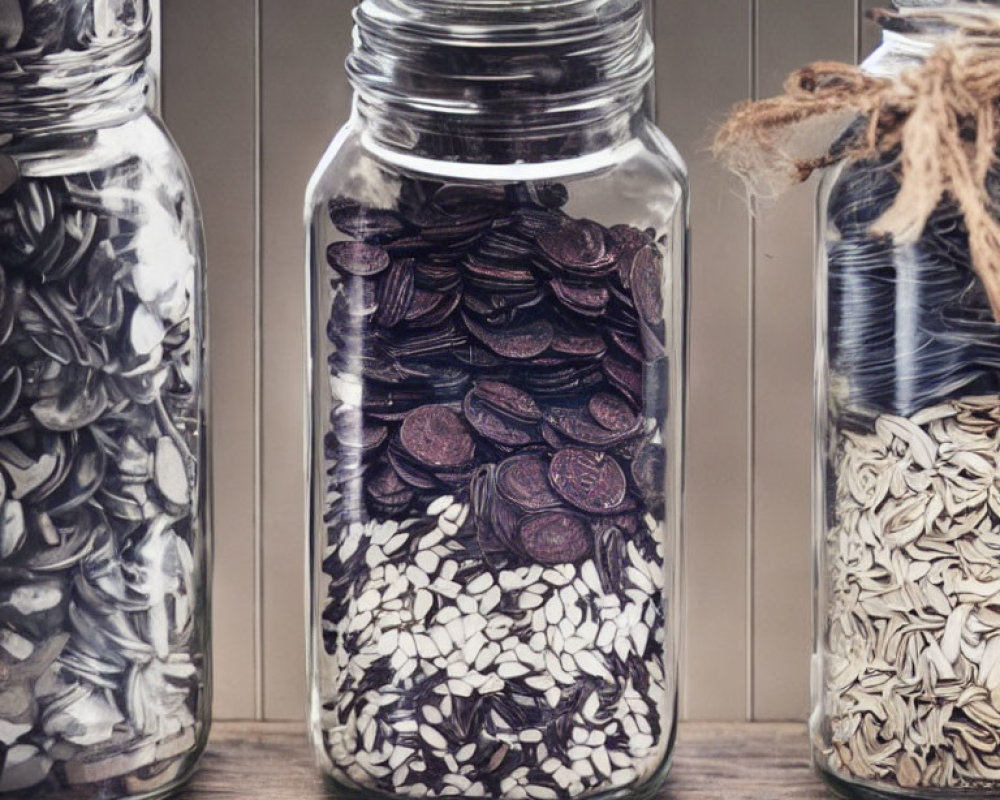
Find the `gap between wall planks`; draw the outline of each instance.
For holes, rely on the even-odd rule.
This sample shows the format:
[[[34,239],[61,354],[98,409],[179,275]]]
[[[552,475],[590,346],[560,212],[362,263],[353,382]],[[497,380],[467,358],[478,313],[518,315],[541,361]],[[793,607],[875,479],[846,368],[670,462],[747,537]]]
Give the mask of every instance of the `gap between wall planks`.
[[[809,450],[811,446],[811,339],[812,187],[760,213],[753,223],[741,189],[708,155],[712,126],[756,87],[769,94],[795,65],[821,56],[852,60],[857,42],[869,49],[871,32],[858,39],[857,0],[654,0],[659,59],[657,103],[661,123],[688,161],[693,181],[692,324],[687,516],[684,714],[693,719],[801,718],[807,710],[809,635]],[[163,4],[163,105],[167,122],[192,166],[204,208],[209,241],[214,405],[216,556],[215,608],[216,717],[294,719],[304,714],[303,535],[304,486],[302,481],[304,252],[302,205],[305,183],[332,135],[349,113],[350,93],[341,67],[350,39],[351,0],[169,0]],[[260,247],[259,283],[254,261]]]

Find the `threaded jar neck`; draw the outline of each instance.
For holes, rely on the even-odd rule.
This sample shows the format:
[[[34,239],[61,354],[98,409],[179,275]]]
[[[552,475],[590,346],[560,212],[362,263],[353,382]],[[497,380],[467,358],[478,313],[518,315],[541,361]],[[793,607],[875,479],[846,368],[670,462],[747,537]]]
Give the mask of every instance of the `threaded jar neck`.
[[[1000,17],[1000,0],[896,0],[893,4],[897,13],[876,13],[874,18],[883,28],[882,44],[863,64],[865,71],[878,77],[893,77],[927,59],[943,39],[954,34],[960,29],[968,32],[975,31],[979,23],[993,31]]]
[[[584,155],[629,140],[643,106],[645,89],[653,77],[655,49],[645,23],[642,0],[364,0],[355,11],[354,47],[346,66],[356,93],[356,106],[378,144],[431,158],[489,164],[545,161]]]
[[[151,17],[147,0],[8,0],[0,3],[0,136],[6,139],[35,134],[63,134],[109,127],[130,120],[143,112],[148,81],[144,64],[151,48]]]

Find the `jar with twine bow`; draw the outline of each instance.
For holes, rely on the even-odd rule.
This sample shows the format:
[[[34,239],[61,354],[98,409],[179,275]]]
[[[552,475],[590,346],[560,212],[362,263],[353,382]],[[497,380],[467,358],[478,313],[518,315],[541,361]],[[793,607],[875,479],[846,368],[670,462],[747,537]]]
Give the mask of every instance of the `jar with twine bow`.
[[[738,107],[717,136],[716,151],[762,197],[825,171],[820,193],[817,301],[816,606],[811,729],[816,767],[835,791],[849,798],[987,798],[1000,793],[1000,433],[1000,168],[996,162],[1000,124],[1000,4],[898,0],[895,8],[871,14],[885,29],[883,46],[861,67],[823,62],[804,67],[789,79],[784,96]]]

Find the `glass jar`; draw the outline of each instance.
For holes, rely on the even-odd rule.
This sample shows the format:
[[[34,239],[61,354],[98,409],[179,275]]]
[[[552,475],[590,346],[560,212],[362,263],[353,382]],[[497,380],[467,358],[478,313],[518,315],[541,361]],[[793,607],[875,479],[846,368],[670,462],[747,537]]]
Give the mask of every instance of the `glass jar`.
[[[356,93],[352,118],[334,140],[314,175],[307,197],[311,293],[311,736],[320,766],[333,783],[361,795],[547,798],[646,794],[658,787],[670,765],[677,707],[677,571],[681,500],[685,335],[686,175],[677,152],[650,121],[643,102],[653,74],[653,51],[640,0],[411,0],[364,0],[356,10],[355,46],[347,65]]]
[[[168,793],[189,777],[205,743],[209,725],[208,581],[209,577],[203,248],[200,215],[186,167],[169,136],[145,107],[145,60],[150,48],[150,15],[145,0],[15,0],[0,4],[0,794],[75,798],[150,797]]]
[[[900,189],[900,158],[896,154],[845,164],[829,176],[821,192],[818,297],[818,426],[816,520],[817,595],[812,728],[815,762],[829,785],[848,798],[995,798],[1000,788],[1000,509],[1000,330],[979,277],[974,273],[965,218],[951,199],[940,203],[917,242],[908,245],[869,233],[869,227],[889,209]],[[905,3],[911,10],[900,32],[887,31],[881,48],[864,66],[869,73],[890,78],[926,59],[947,29],[938,19],[950,10],[929,0]]]

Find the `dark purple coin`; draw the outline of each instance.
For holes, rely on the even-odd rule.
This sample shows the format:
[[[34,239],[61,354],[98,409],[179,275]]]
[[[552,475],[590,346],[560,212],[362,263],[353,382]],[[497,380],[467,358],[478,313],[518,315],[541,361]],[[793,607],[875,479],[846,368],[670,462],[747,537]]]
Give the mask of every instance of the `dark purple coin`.
[[[626,500],[627,480],[624,472],[614,458],[603,453],[579,449],[565,449],[554,456],[549,469],[550,482],[558,494],[575,507],[588,513],[606,514],[619,512]]]
[[[506,193],[504,188],[499,186],[477,186],[465,184],[445,184],[434,193],[432,203],[447,214],[458,215],[468,214],[472,210],[488,212],[494,215],[502,211],[506,201]]]
[[[648,325],[654,327],[663,321],[663,285],[662,258],[653,246],[647,246],[638,251],[633,259],[631,269],[631,288],[636,308],[642,320]]]
[[[328,261],[331,267],[344,274],[360,277],[370,277],[380,274],[389,268],[391,260],[388,253],[382,248],[366,244],[362,242],[351,241],[331,244],[327,252]]]
[[[626,513],[597,517],[590,521],[591,530],[596,537],[613,528],[628,536],[633,536],[638,530],[640,522],[639,516],[635,513]]]
[[[346,198],[336,198],[329,203],[330,220],[342,232],[354,238],[373,243],[385,243],[401,237],[406,232],[406,225],[396,213],[388,210],[368,208],[353,200]]]
[[[497,488],[501,495],[525,511],[530,512],[547,510],[562,506],[562,500],[553,492],[548,479],[549,464],[545,458],[535,453],[512,457],[501,463],[497,470]]]
[[[635,253],[652,242],[643,231],[628,225],[616,225],[608,231],[618,250],[617,263],[619,280],[625,289],[629,290],[631,286],[631,273],[632,263]]]
[[[417,236],[398,239],[384,244],[385,248],[392,258],[421,256],[431,252],[435,249],[436,245]]]
[[[581,561],[589,555],[592,549],[592,541],[586,524],[581,516],[567,512],[554,511],[531,516],[522,521],[519,530],[520,543],[527,555],[541,565],[554,565]]]
[[[663,446],[649,442],[637,454],[631,465],[631,473],[636,486],[641,494],[651,506],[658,506],[663,504],[666,485],[666,460]]]
[[[607,351],[607,346],[602,336],[598,334],[584,335],[576,335],[561,331],[556,331],[552,344],[552,351],[561,355],[575,357],[601,358]]]
[[[482,262],[475,258],[469,258],[465,264],[465,271],[469,277],[470,282],[491,289],[506,291],[523,287],[534,287],[538,282],[532,270],[513,267],[503,267]]]
[[[416,327],[431,327],[439,325],[448,319],[460,299],[461,295],[428,291],[417,288],[404,318],[406,322]]]
[[[474,391],[476,396],[486,404],[494,409],[517,419],[527,422],[535,422],[541,419],[541,410],[531,395],[509,384],[491,380],[481,380],[476,382]]]
[[[452,265],[417,262],[414,265],[414,276],[416,285],[420,288],[432,291],[448,292],[456,288],[461,284],[461,275],[458,269]]]
[[[604,286],[577,286],[557,279],[551,280],[551,286],[557,298],[569,308],[589,316],[599,315],[606,307],[610,299],[609,290]]]
[[[551,227],[541,233],[537,238],[538,244],[544,253],[557,263],[565,266],[580,267],[603,265],[607,254],[604,228],[595,222],[588,220],[574,220],[566,219],[559,227]]]
[[[379,289],[379,307],[375,320],[378,325],[385,328],[393,328],[404,319],[412,301],[415,292],[413,271],[411,262],[403,260],[394,263],[388,273],[382,280]]]
[[[453,349],[453,355],[458,362],[477,369],[493,369],[503,365],[504,361],[500,357],[482,347],[472,343],[468,343],[460,348]]]
[[[422,464],[434,469],[464,468],[473,462],[475,455],[475,444],[469,428],[459,415],[447,407],[438,405],[418,408],[408,415],[401,428],[400,435],[402,445],[412,458]]]
[[[611,336],[612,340],[622,353],[640,363],[645,360],[645,356],[639,342],[634,338],[626,335],[619,331],[612,331]]]
[[[516,360],[526,360],[540,355],[548,349],[554,337],[553,325],[543,319],[518,328],[498,329],[491,329],[479,324],[466,315],[463,315],[467,328],[472,335],[500,357]]]
[[[602,368],[610,383],[635,402],[639,402],[642,395],[642,377],[639,369],[609,357],[602,362]]]
[[[588,410],[595,421],[602,427],[610,431],[618,433],[636,428],[637,416],[630,404],[621,397],[605,393],[593,395],[588,404]]]
[[[395,471],[405,483],[417,489],[428,491],[436,488],[437,483],[432,476],[415,467],[405,458],[391,447],[388,451],[388,459]]]
[[[533,432],[528,424],[518,423],[506,416],[495,412],[484,402],[477,397],[474,392],[470,392],[465,398],[463,409],[467,421],[481,436],[493,442],[510,447],[523,447],[540,439],[536,428]]]
[[[641,428],[641,419],[629,410],[630,426],[616,430],[609,429],[595,422],[591,415],[580,409],[553,408],[547,415],[546,419],[564,438],[578,444],[605,449],[621,443],[639,435]]]
[[[373,478],[367,483],[366,488],[369,495],[379,506],[396,511],[403,510],[411,503],[415,496],[413,491],[399,476],[392,467],[387,465],[377,472]]]

